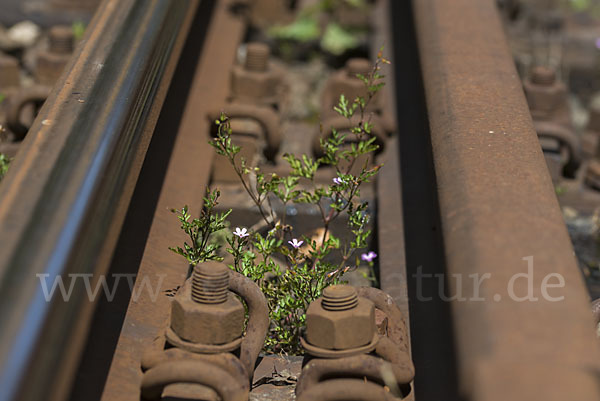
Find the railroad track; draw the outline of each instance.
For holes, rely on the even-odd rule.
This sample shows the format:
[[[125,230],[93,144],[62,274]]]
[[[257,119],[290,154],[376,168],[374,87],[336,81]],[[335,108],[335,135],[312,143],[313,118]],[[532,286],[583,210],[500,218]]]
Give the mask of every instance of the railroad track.
[[[2,400],[139,400],[142,393],[142,359],[148,350],[163,351],[173,295],[189,276],[189,264],[167,249],[185,239],[171,210],[187,204],[199,212],[208,186],[221,186],[235,206],[242,204],[235,186],[214,172],[218,161],[208,143],[214,111],[229,107],[232,70],[241,47],[248,55],[257,33],[249,29],[250,4],[231,1],[105,0],[100,6],[81,45],[34,122],[0,188],[0,339]],[[393,130],[377,160],[386,163],[375,183],[364,192],[376,210],[374,247],[379,255],[377,274],[379,287],[393,298],[411,334],[403,342],[415,365],[415,380],[402,389],[404,399],[427,400],[565,399],[582,400],[600,399],[597,380],[598,350],[586,292],[521,87],[493,1],[419,0],[412,3],[378,0],[371,17],[372,29],[361,55],[373,59],[382,42],[392,62],[380,110]],[[281,358],[261,356],[252,383],[266,382],[250,391],[251,399],[293,399],[294,382],[301,373],[302,357]],[[316,125],[292,119],[287,108],[278,109],[282,123],[273,130],[282,142],[266,168],[279,172],[282,151],[310,152]],[[104,278],[117,289],[111,298],[88,299],[85,286],[74,285],[67,303],[57,296],[46,301],[39,277],[51,280],[57,276]],[[551,287],[560,300],[539,295],[549,276],[562,278],[562,284]],[[506,289],[510,282],[515,294],[527,294],[532,285],[538,300],[515,300]],[[181,386],[164,397],[194,396],[196,388]],[[234,219],[252,221],[254,211],[249,207]],[[246,124],[250,132],[269,130],[269,124]],[[534,267],[531,280],[514,280],[515,275],[528,273]],[[336,69],[324,64],[322,71],[332,77]],[[120,278],[132,282],[132,287],[114,284]],[[281,381],[273,385],[273,367]],[[280,60],[274,63],[285,69],[291,66]],[[148,284],[159,292],[143,291]],[[345,63],[333,59],[339,70]]]

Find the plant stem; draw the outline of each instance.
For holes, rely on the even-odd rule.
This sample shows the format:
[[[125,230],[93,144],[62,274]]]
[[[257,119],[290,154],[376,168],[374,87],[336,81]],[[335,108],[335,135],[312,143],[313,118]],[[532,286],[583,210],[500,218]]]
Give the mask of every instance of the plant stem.
[[[262,207],[262,201],[257,198],[244,180],[242,172],[239,170],[235,163],[235,155],[231,155],[228,153],[229,160],[233,167],[244,188],[247,192],[258,208],[261,215],[264,220],[271,228],[275,227],[274,220],[270,222]]]

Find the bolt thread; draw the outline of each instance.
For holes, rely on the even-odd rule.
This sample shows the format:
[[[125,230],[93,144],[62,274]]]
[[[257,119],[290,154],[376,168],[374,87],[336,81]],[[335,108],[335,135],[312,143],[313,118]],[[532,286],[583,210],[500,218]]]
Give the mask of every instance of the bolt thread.
[[[74,36],[71,28],[67,26],[55,26],[50,29],[49,34],[49,48],[51,52],[55,53],[64,54],[68,54],[72,52],[74,47]]]
[[[531,78],[531,82],[538,85],[549,86],[553,84],[556,80],[556,74],[554,70],[548,67],[538,66],[532,70]]]
[[[247,45],[245,65],[245,69],[252,71],[266,71],[268,66],[268,62],[270,54],[269,48],[266,44],[260,43],[251,43]]]
[[[192,277],[191,297],[193,301],[203,304],[216,304],[223,303],[227,300],[229,284],[229,269],[220,263],[214,262],[207,262],[200,265],[195,266]]]
[[[356,307],[358,303],[358,295],[354,287],[346,285],[333,285],[324,289],[323,293],[322,308],[328,311],[343,311],[352,309]]]

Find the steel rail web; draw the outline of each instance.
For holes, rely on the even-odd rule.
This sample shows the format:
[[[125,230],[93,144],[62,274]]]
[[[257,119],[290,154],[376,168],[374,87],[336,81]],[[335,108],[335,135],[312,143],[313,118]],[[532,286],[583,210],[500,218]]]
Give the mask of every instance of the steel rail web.
[[[512,59],[493,0],[414,0],[412,4],[426,101],[439,206],[447,282],[451,295],[463,294],[468,297],[475,293],[472,275],[490,274],[480,285],[479,301],[450,301],[456,352],[458,387],[461,399],[481,401],[496,400],[600,400],[598,373],[599,353],[587,294],[524,97],[521,83]],[[529,272],[528,259],[533,257],[532,278],[535,301],[518,301],[508,293],[508,283],[516,274]],[[552,297],[564,296],[563,300],[554,303],[540,292],[541,285],[548,274],[559,274],[564,278],[565,287],[548,289]],[[522,277],[514,282],[514,294],[523,297],[529,290],[528,280]],[[417,378],[415,396],[419,397],[419,382]],[[415,360],[418,379],[419,361]],[[551,282],[555,285],[558,281],[555,275]],[[456,278],[463,278],[460,288]]]
[[[36,119],[0,189],[0,390],[0,400],[47,400],[64,398],[74,373],[94,304],[88,298],[81,282],[75,285],[68,301],[63,300],[58,289],[50,301],[46,301],[40,278],[45,279],[50,289],[56,277],[62,277],[69,289],[69,274],[94,275],[93,283],[106,270],[161,106],[198,1],[194,0],[105,0],[100,6],[76,55],[64,73]]]

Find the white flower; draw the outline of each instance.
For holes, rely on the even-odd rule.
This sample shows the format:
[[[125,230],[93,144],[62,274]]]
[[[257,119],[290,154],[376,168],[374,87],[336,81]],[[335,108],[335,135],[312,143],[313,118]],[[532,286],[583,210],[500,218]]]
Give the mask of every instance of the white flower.
[[[243,238],[249,236],[248,231],[247,233],[247,228],[244,228],[240,229],[240,227],[236,227],[236,229],[233,233],[233,235],[235,235],[239,237],[239,238]]]
[[[298,240],[294,238],[292,241],[288,241],[288,243],[294,247],[296,249],[297,249],[302,245],[304,241],[298,241]]]

